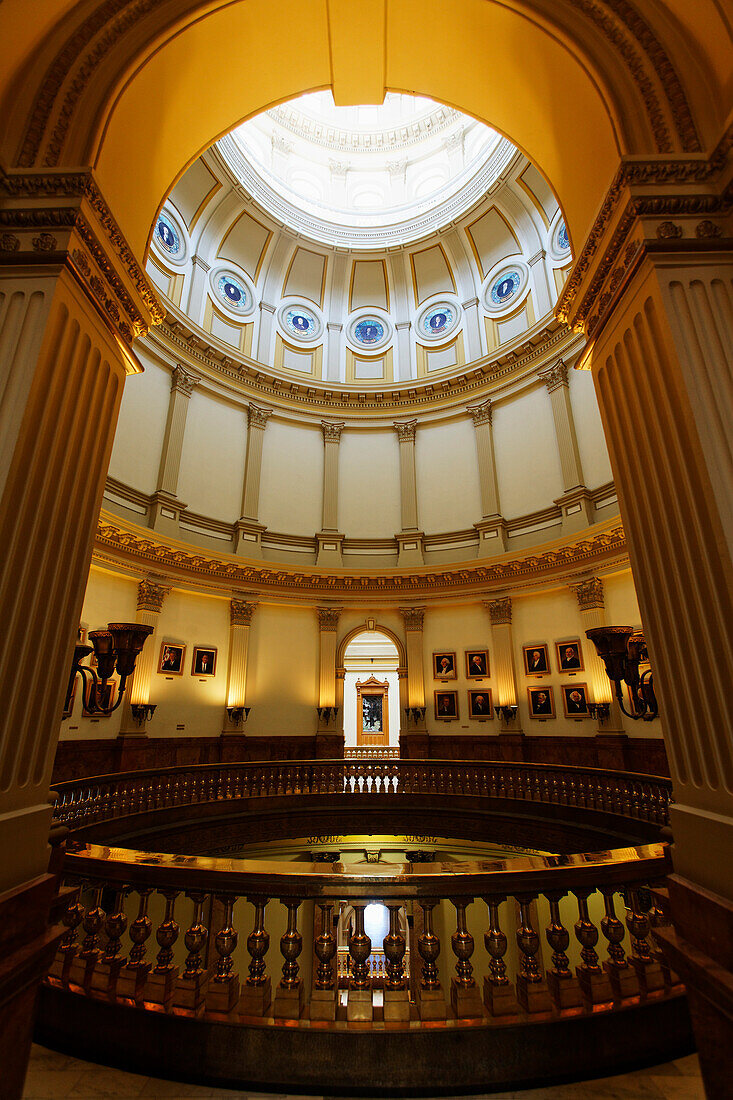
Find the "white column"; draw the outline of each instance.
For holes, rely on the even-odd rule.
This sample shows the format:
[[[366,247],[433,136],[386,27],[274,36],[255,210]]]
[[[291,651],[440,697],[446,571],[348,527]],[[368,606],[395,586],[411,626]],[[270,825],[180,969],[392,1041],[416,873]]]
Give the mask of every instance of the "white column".
[[[273,338],[275,306],[262,300],[259,304],[260,315],[257,344],[257,360],[261,363],[271,365],[273,361]]]
[[[324,443],[324,466],[322,508],[322,530],[316,533],[318,548],[316,564],[326,566],[330,565],[339,566],[343,564],[342,553],[343,535],[338,531],[339,449],[341,434],[344,427],[344,422],[332,422],[321,420]]]
[[[342,608],[329,606],[317,607],[319,630],[319,676],[318,715],[316,741],[316,755],[320,757],[343,755],[343,681],[338,686],[341,690],[337,692],[337,678],[336,663],[338,636],[338,626]],[[338,715],[335,711],[337,705],[340,707]],[[337,695],[341,696],[340,703]]]
[[[490,398],[479,405],[466,408],[473,420],[475,432],[480,490],[482,509],[482,520],[474,525],[479,535],[479,544],[477,553],[479,557],[501,553],[506,550],[506,522],[501,514],[493,435],[493,405]]]
[[[425,607],[403,607],[399,609],[403,617],[406,635],[407,675],[408,685],[408,706],[412,708],[424,708],[426,704],[425,695],[424,670],[423,633]]]
[[[259,603],[240,597],[233,597],[230,601],[230,625],[226,707],[245,707],[247,699],[247,674],[251,620]],[[241,723],[232,722],[225,711],[223,733],[228,734],[241,732]]]
[[[590,701],[598,703],[608,703],[610,707],[609,719],[599,726],[598,733],[603,734],[624,734],[622,713],[605,670],[605,665],[598,655],[594,644],[585,638],[585,632],[595,627],[607,625],[603,582],[600,577],[590,577],[569,586],[576,596],[582,624],[583,639],[582,646]],[[622,762],[618,767],[623,768]]]
[[[235,553],[247,556],[261,556],[261,537],[265,528],[258,520],[262,457],[265,429],[273,410],[250,403],[248,410],[248,429],[242,503],[242,515],[235,525]]]
[[[338,382],[342,380],[343,338],[343,324],[329,321],[327,325],[327,346],[326,353],[327,359],[326,380]]]
[[[568,385],[568,368],[560,358],[554,365],[538,372],[538,376],[544,383],[549,393],[563,482],[564,495],[554,502],[562,509],[562,520],[563,534],[570,534],[583,528],[593,521],[594,507],[584,481]]]
[[[149,577],[138,583],[136,622],[154,627],[153,632],[147,639],[142,651],[137,659],[133,676],[128,680],[122,710],[120,736],[145,736],[147,725],[146,721],[138,722],[132,717],[131,705],[143,705],[150,702],[151,683],[157,667],[159,642],[158,626],[165,598],[171,590],[170,586],[159,583],[157,579]]]
[[[415,458],[415,435],[417,419],[403,422],[393,422],[398,435],[400,460],[401,514],[402,529],[396,536],[399,546],[398,566],[424,564],[422,542],[423,534],[418,528],[417,496]]]
[[[411,321],[404,321],[395,323],[397,338],[397,360],[395,376],[395,381],[406,381],[415,377],[416,371],[412,361],[411,326]]]
[[[200,255],[192,255],[192,267],[186,312],[188,317],[197,324],[202,325],[204,320],[205,308],[208,297],[208,277],[211,267]]]
[[[534,299],[534,308],[536,320],[539,320],[549,314],[554,302],[554,293],[550,284],[545,252],[542,248],[530,258],[528,262],[532,273],[532,284]]]
[[[481,320],[479,312],[479,297],[472,297],[462,303],[464,314],[464,333],[466,344],[466,354],[467,362],[472,362],[482,357],[484,353],[484,342],[481,335]]]
[[[187,417],[191,394],[200,381],[200,377],[185,369],[179,363],[172,372],[170,397],[156,489],[150,511],[150,525],[155,530],[176,537],[179,533],[180,514],[187,506],[176,497]]]

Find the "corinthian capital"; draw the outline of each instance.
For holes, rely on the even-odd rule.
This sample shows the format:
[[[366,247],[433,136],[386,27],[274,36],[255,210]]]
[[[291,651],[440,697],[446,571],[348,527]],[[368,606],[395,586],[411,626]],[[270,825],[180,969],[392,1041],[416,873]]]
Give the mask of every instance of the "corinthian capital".
[[[342,608],[338,607],[318,607],[317,610],[320,631],[337,631],[339,620]]]
[[[400,445],[406,442],[415,443],[415,436],[417,420],[413,420],[401,422],[393,422],[393,426],[397,432]]]
[[[174,368],[171,378],[171,391],[183,393],[186,397],[190,397],[195,387],[201,381],[200,376],[186,370],[179,364]]]
[[[273,411],[272,409],[264,408],[251,403],[248,405],[248,424],[250,428],[256,427],[265,430],[267,422]]]
[[[471,416],[476,427],[487,423],[492,424],[493,406],[491,399],[488,399],[480,404],[467,407],[467,411]]]
[[[401,607],[399,610],[403,617],[406,631],[422,631],[423,629],[425,611],[424,607]]]
[[[545,384],[549,393],[560,387],[568,385],[568,367],[561,358],[554,365],[538,372],[538,376]]]
[[[148,579],[139,581],[137,595],[137,609],[140,611],[145,610],[157,613],[161,613],[164,600],[171,590],[169,586],[165,586]]]
[[[339,443],[341,435],[345,425],[344,422],[331,422],[323,420],[321,422],[324,440],[324,443],[334,442]]]
[[[603,609],[605,605],[604,602],[604,586],[601,578],[597,577],[592,577],[570,586],[575,592],[580,610]]]
[[[485,606],[488,611],[492,625],[498,625],[511,624],[512,620],[512,601],[511,597],[504,597],[493,600],[485,601]]]
[[[253,615],[258,605],[256,601],[252,602],[239,598],[232,598],[230,601],[230,622],[232,626],[250,626]]]

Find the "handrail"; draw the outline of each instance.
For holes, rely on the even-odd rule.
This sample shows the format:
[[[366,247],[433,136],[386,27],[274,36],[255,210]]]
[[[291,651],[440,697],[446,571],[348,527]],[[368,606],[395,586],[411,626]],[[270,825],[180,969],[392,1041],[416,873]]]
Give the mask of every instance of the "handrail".
[[[77,829],[102,821],[165,808],[237,799],[282,796],[330,796],[351,794],[374,798],[405,795],[496,798],[562,805],[617,814],[666,826],[673,787],[666,777],[572,766],[511,762],[395,759],[387,758],[251,762],[180,766],[103,775],[56,784],[53,823]]]

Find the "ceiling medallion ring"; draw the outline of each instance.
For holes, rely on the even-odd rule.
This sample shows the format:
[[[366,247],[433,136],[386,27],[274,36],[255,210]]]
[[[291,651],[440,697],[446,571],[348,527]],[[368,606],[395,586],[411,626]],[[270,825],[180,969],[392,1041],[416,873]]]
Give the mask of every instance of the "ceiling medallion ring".
[[[513,311],[527,295],[530,286],[528,266],[517,257],[510,260],[505,260],[491,272],[485,282],[482,297],[483,304],[487,313],[496,316]]]
[[[153,233],[152,240],[159,257],[179,265],[185,263],[188,252],[185,233],[180,222],[167,206],[159,213]]]
[[[303,302],[291,300],[282,305],[278,311],[278,322],[282,331],[288,338],[292,338],[305,343],[312,343],[322,336],[324,328],[323,321],[313,308]]]
[[[352,345],[362,351],[369,351],[384,347],[392,340],[393,330],[392,325],[386,315],[379,314],[375,311],[363,311],[350,321],[347,326],[347,338]]]
[[[245,276],[240,272],[228,266],[224,267],[218,265],[209,274],[210,290],[218,307],[226,310],[238,320],[253,313],[256,305],[256,295],[253,287]]]
[[[428,304],[419,314],[416,323],[416,335],[421,340],[438,341],[444,339],[457,328],[461,315],[460,307],[455,303],[445,299],[441,299]]]
[[[552,223],[549,232],[548,251],[553,262],[568,263],[572,258],[571,245],[566,222],[563,213],[559,211]]]

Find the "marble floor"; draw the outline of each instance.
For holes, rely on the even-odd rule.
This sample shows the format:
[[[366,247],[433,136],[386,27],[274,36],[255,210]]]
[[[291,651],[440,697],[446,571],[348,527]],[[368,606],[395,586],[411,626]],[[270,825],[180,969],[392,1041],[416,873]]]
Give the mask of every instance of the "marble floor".
[[[66,1100],[70,1098],[101,1100],[108,1098],[151,1100],[182,1100],[190,1098],[219,1098],[223,1100],[320,1100],[287,1094],[241,1092],[204,1086],[184,1084],[143,1076],[85,1062],[34,1044],[23,1096],[24,1100]],[[545,1088],[487,1094],[487,1100],[626,1100],[705,1100],[697,1055],[693,1055],[671,1062],[628,1074]],[[461,1100],[481,1100],[481,1094]]]

